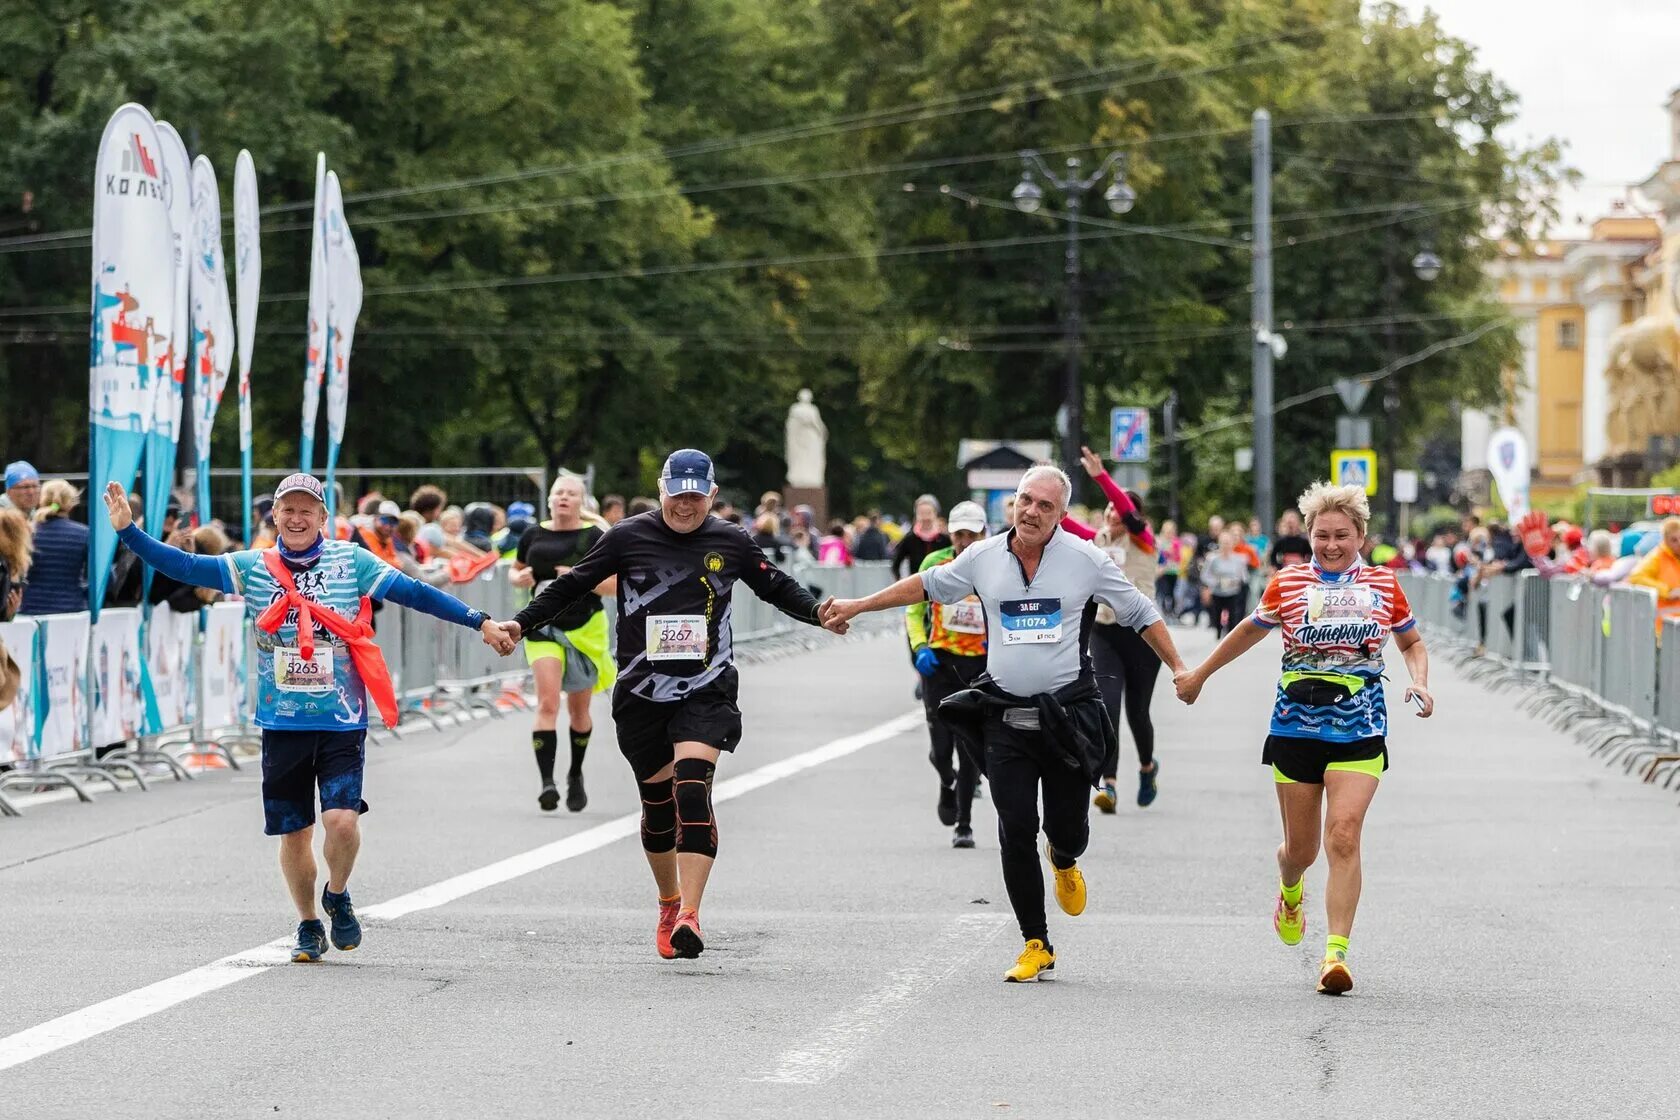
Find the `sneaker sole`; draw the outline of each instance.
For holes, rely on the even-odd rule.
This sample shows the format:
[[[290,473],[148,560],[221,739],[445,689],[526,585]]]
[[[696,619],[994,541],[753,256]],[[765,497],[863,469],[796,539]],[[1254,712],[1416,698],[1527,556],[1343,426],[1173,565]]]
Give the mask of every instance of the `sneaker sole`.
[[[1332,970],[1322,977],[1317,988],[1317,993],[1331,995],[1343,995],[1354,987],[1352,976],[1346,969]]]
[[[321,959],[321,955],[294,950],[291,959],[293,963],[318,963]]]
[[[1111,815],[1115,813],[1117,802],[1115,798],[1112,798],[1105,794],[1099,794],[1094,798],[1093,803],[1096,808],[1102,813]]]
[[[543,791],[539,797],[539,807],[546,812],[551,812],[557,808],[560,798],[557,790],[550,788]]]
[[[588,801],[587,796],[578,798],[567,800],[567,808],[569,812],[576,813],[583,811],[587,807]]]
[[[679,926],[673,933],[671,939],[675,957],[681,959],[694,959],[701,955],[704,949],[703,939],[691,927]]]
[[[1053,981],[1056,977],[1049,975],[1054,969],[1054,963],[1042,969],[1031,978],[1023,979],[1006,975],[1005,983],[1036,983],[1042,981]]]

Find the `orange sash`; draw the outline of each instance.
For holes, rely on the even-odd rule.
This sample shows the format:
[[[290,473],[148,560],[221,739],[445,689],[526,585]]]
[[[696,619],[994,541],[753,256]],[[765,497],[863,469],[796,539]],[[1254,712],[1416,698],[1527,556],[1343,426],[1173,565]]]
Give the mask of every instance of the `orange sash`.
[[[383,654],[373,638],[371,599],[362,596],[357,619],[353,622],[324,607],[317,613],[313,608],[317,606],[298,592],[292,575],[275,548],[263,551],[263,563],[282,590],[282,596],[259,614],[256,620],[257,627],[270,634],[277,634],[289,610],[297,610],[299,651],[304,658],[313,658],[315,637],[314,624],[317,619],[327,630],[347,643],[352,663],[361,677],[369,699],[378,709],[387,727],[396,727],[399,716],[394,689]]]

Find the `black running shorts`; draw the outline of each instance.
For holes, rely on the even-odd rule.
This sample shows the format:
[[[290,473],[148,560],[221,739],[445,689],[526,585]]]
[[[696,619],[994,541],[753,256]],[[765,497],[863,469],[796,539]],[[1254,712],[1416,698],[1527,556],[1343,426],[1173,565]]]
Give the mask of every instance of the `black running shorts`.
[[[1322,784],[1326,770],[1344,770],[1365,773],[1379,779],[1388,766],[1388,753],[1384,736],[1376,736],[1352,742],[1341,743],[1309,738],[1268,735],[1264,745],[1262,763],[1273,767],[1275,779],[1280,782]]]
[[[737,705],[738,679],[732,666],[716,679],[677,701],[655,702],[638,697],[621,685],[614,690],[612,709],[619,748],[630,763],[638,782],[645,782],[674,761],[675,742],[698,742],[730,753],[740,740],[742,729],[741,714]]]

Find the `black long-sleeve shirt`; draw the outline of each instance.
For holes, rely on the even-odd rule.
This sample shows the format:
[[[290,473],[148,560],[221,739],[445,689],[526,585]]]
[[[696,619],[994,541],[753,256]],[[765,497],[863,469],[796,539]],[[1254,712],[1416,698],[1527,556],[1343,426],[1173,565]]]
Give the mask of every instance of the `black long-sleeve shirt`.
[[[617,576],[619,686],[644,699],[657,702],[677,701],[723,674],[732,665],[733,584],[743,581],[756,596],[797,620],[817,627],[817,602],[808,591],[771,562],[743,529],[714,516],[690,533],[678,533],[665,524],[659,509],[624,519],[604,535],[572,569],[554,580],[514,618],[524,633],[545,625],[607,578]]]

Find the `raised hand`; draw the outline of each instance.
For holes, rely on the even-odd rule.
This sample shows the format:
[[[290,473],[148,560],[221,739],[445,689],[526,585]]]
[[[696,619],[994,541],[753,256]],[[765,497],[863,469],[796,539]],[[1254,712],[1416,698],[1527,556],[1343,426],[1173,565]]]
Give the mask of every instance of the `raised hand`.
[[[129,505],[126,491],[119,483],[112,481],[107,486],[103,495],[111,525],[117,531],[121,531],[133,523],[132,511]]]
[[[1101,458],[1088,447],[1082,446],[1080,458],[1081,463],[1087,474],[1093,479],[1100,477],[1104,472],[1104,467]]]

